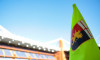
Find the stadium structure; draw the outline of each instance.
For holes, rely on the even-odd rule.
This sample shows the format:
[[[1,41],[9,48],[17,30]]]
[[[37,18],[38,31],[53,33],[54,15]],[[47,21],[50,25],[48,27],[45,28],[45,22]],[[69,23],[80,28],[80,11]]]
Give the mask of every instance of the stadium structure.
[[[61,57],[62,59],[61,55],[62,57],[62,53],[60,49],[62,47],[59,48],[55,48],[57,47],[50,46],[46,44],[46,45],[41,42],[39,42],[35,40],[30,39],[19,36],[11,33],[7,30],[1,26],[0,27],[0,60],[62,60]],[[66,58],[70,58],[68,57],[70,56],[66,55]],[[64,52],[67,54],[69,54],[67,53],[69,52]],[[67,60],[69,59],[65,59]]]

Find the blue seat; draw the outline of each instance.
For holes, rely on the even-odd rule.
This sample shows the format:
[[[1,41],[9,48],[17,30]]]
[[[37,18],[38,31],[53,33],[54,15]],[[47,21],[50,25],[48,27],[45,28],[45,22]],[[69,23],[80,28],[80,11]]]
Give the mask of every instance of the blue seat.
[[[17,57],[27,57],[25,53],[26,52],[16,51],[15,50]]]
[[[10,50],[8,49],[4,49],[5,55],[8,56],[12,56]]]
[[[33,56],[33,53],[29,53],[32,58],[36,58]]]
[[[40,57],[44,59],[44,55],[42,54],[40,54]]]
[[[48,55],[44,55],[46,60],[47,58],[48,60]]]
[[[14,50],[12,50],[12,54],[14,54]]]
[[[2,49],[0,49],[0,55],[4,55]]]
[[[36,58],[38,58],[39,60],[40,56],[39,54],[35,54]]]
[[[54,56],[49,55],[49,57],[48,55],[49,59],[55,59]]]

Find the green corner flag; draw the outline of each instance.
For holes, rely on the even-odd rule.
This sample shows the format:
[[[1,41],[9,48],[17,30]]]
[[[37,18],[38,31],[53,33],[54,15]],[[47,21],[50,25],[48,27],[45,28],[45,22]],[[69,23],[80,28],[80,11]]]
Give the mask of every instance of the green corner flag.
[[[70,53],[69,60],[100,60],[100,53],[98,45],[97,45],[93,36],[90,30],[85,21],[80,12],[76,6],[77,5],[73,4],[73,14],[72,19],[71,34],[71,44]]]

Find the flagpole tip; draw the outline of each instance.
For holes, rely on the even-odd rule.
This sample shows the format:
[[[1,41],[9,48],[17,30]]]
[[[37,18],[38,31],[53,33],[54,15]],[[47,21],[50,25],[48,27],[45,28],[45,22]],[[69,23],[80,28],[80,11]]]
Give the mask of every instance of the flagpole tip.
[[[73,4],[73,7],[76,7],[76,4]]]

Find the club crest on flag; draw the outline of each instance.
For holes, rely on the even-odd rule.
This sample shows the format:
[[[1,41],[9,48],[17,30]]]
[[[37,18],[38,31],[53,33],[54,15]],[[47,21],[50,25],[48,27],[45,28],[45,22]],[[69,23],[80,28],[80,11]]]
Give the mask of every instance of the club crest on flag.
[[[71,35],[71,46],[72,50],[76,50],[82,43],[92,38],[93,38],[93,37],[88,27],[83,20],[81,20],[73,27]]]

